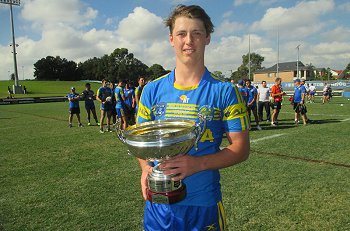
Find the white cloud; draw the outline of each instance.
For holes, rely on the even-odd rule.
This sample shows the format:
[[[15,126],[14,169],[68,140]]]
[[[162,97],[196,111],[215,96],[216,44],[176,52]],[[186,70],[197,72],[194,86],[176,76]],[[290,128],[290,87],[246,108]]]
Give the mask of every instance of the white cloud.
[[[270,31],[279,29],[281,36],[285,36],[289,38],[302,38],[319,31],[326,25],[322,21],[321,23],[320,16],[333,10],[334,9],[334,5],[333,1],[325,0],[319,0],[317,1],[310,1],[306,2],[304,1],[299,3],[295,6],[290,8],[277,7],[268,9],[262,19],[253,23],[251,27],[251,31]]]
[[[219,26],[215,29],[216,35],[220,36],[223,35],[233,34],[237,33],[237,32],[242,30],[248,26],[238,22],[230,22],[230,21],[225,19]]]
[[[341,4],[338,6],[339,11],[340,10],[342,10],[346,12],[350,12],[350,2],[345,3]]]
[[[85,8],[82,3],[78,0],[63,0],[57,1],[35,0],[23,1],[23,8],[21,12],[22,18],[28,21],[32,22],[35,27],[40,30],[42,26],[43,27],[47,28],[53,25],[62,24],[69,25],[72,27],[78,28],[82,26],[90,25],[93,19],[95,19],[99,11],[93,9],[89,7]],[[81,10],[84,9],[84,11]]]

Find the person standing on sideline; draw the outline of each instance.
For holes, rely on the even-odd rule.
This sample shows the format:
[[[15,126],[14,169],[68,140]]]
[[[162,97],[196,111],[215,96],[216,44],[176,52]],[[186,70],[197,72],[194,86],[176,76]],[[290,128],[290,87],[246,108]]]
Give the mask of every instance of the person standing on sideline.
[[[273,111],[271,123],[271,126],[277,126],[278,122],[278,116],[281,109],[281,105],[283,97],[286,93],[282,91],[282,86],[281,88],[282,80],[279,76],[275,79],[275,83],[271,88],[271,96],[273,99],[273,106],[272,104]]]
[[[309,88],[310,92],[309,93],[309,99],[310,103],[315,103],[314,99],[315,101],[316,88],[313,84],[312,82],[311,85]]]
[[[86,83],[85,85],[85,89],[82,93],[82,99],[85,100],[85,107],[87,114],[88,126],[92,125],[91,124],[90,119],[91,118],[90,114],[92,113],[93,116],[95,121],[98,126],[100,125],[97,118],[95,106],[94,101],[95,95],[93,90],[91,90],[91,86],[90,83]]]
[[[113,108],[112,97],[113,93],[111,88],[109,87],[109,83],[107,79],[103,79],[102,82],[102,86],[98,89],[96,99],[101,102],[100,113],[101,111],[100,122],[100,133],[104,133],[104,128],[103,130],[105,116],[106,118],[107,116],[107,131],[111,131],[110,128],[111,116]]]
[[[257,127],[255,127],[259,130],[263,130],[262,129],[259,124],[259,119],[257,113],[257,97],[258,93],[256,88],[252,85],[251,84],[251,80],[246,80],[246,87],[248,91],[248,102],[247,104],[248,112],[250,120],[251,122],[251,112],[253,112],[254,117]]]
[[[125,104],[125,114],[126,120],[128,125],[134,125],[135,123],[135,92],[133,88],[131,87],[129,82],[127,82],[126,81],[124,90]]]
[[[306,121],[306,123],[311,123],[311,120],[309,120],[307,114],[306,115],[307,111],[307,107],[305,103],[306,100],[308,99],[310,91],[309,87],[305,85],[305,81],[303,78],[300,83],[300,85],[303,89],[304,92],[305,90],[304,97],[303,110],[305,119]]]
[[[176,68],[171,72],[147,84],[143,90],[139,106],[137,119],[138,123],[161,119],[185,119],[198,121],[197,112],[206,111],[208,115],[206,129],[198,144],[198,149],[193,147],[187,154],[181,155],[162,161],[159,167],[163,170],[164,174],[172,176],[173,181],[182,180],[186,185],[187,196],[182,200],[173,204],[159,204],[147,200],[147,176],[152,170],[152,164],[139,158],[141,169],[141,187],[143,196],[146,201],[144,212],[144,231],[165,230],[205,230],[209,228],[213,230],[226,230],[226,225],[220,185],[220,176],[219,169],[238,164],[248,158],[250,146],[249,137],[249,124],[246,108],[237,88],[230,83],[212,74],[204,65],[204,59],[205,47],[210,43],[213,26],[209,16],[201,7],[194,5],[189,6],[178,5],[164,22],[170,29],[169,41],[175,52],[176,62]],[[224,132],[229,140],[229,145],[221,150],[220,146]],[[155,113],[156,106],[161,106],[162,114]]]
[[[300,117],[300,114],[303,120],[303,124],[306,125],[307,123],[306,117],[305,116],[306,112],[306,108],[304,104],[305,102],[306,90],[304,86],[302,85],[301,84],[300,79],[296,79],[295,81],[295,85],[293,99],[293,108],[295,112],[295,124],[298,125]]]
[[[237,84],[237,87],[241,95],[241,96],[243,99],[246,106],[248,105],[248,90],[245,85],[244,80],[239,80]]]
[[[258,93],[258,109],[259,121],[263,121],[263,110],[265,107],[266,114],[266,118],[267,122],[269,122],[271,121],[270,110],[270,103],[269,99],[270,95],[270,90],[267,86],[267,85],[266,81],[262,81],[262,84],[260,88],[259,86]]]
[[[123,130],[125,130],[127,126],[127,123],[125,113],[125,102],[124,89],[126,82],[125,80],[120,80],[115,88],[114,93],[116,101],[116,107],[115,105],[116,114],[118,118],[119,124],[119,128]]]
[[[140,77],[142,76],[138,77],[138,85],[135,90],[135,100],[136,105],[135,107],[136,115],[137,117],[138,107],[140,100],[143,89],[145,85],[145,81],[144,77]]]
[[[69,126],[70,128],[73,127],[72,122],[74,113],[75,114],[76,114],[78,122],[78,126],[80,127],[84,127],[83,126],[80,120],[80,111],[79,102],[80,98],[79,94],[75,92],[75,87],[71,87],[71,91],[67,96],[67,97],[69,101]]]

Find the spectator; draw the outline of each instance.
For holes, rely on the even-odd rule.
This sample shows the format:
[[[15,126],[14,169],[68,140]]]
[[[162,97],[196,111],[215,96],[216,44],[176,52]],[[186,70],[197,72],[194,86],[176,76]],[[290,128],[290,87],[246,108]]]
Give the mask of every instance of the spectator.
[[[107,79],[103,79],[102,82],[102,86],[98,89],[96,99],[101,102],[101,107],[100,126],[100,133],[104,133],[103,124],[104,126],[104,120],[106,116],[107,118],[107,131],[111,131],[110,128],[110,124],[111,116],[113,108],[112,97],[113,93],[111,88],[108,87],[110,83],[109,83]]]
[[[257,113],[257,95],[258,93],[256,88],[252,85],[251,84],[251,80],[246,80],[246,87],[248,90],[248,102],[247,104],[248,112],[250,120],[251,122],[251,112],[253,112],[254,118],[256,123],[256,127],[258,130],[262,130],[262,129],[259,124],[259,119]]]
[[[312,82],[311,85],[309,88],[310,92],[309,95],[309,99],[310,103],[315,103],[314,99],[315,101],[316,88],[313,84]]]
[[[138,85],[135,90],[135,97],[136,109],[135,107],[136,114],[137,116],[139,102],[141,97],[142,92],[145,85],[145,81],[144,77],[140,76],[138,79]]]
[[[295,124],[298,125],[300,117],[300,114],[303,120],[303,124],[306,125],[307,123],[306,117],[305,116],[306,112],[306,108],[304,104],[305,100],[306,92],[305,86],[304,88],[303,85],[301,85],[300,79],[296,79],[295,82],[295,86],[293,98],[293,108],[295,112]]]
[[[67,96],[67,97],[69,101],[69,126],[70,128],[74,126],[72,124],[73,116],[75,113],[77,118],[78,122],[78,126],[80,127],[84,127],[83,126],[80,120],[80,111],[79,102],[80,98],[79,94],[75,92],[75,87],[71,87],[71,91]]]
[[[278,76],[275,80],[275,84],[271,87],[271,96],[273,101],[272,104],[273,111],[271,123],[271,126],[277,126],[278,124],[278,116],[281,109],[281,105],[283,97],[283,95],[287,94],[284,92],[283,91],[281,86],[282,82],[282,79],[279,77]]]
[[[125,80],[120,80],[118,83],[117,87],[115,88],[114,93],[116,100],[116,104],[115,108],[116,112],[119,122],[120,129],[125,130],[127,126],[127,123],[125,113],[125,102],[124,89],[126,82]]]
[[[262,85],[258,90],[258,109],[259,121],[263,121],[263,110],[265,107],[266,114],[266,118],[267,122],[270,122],[271,118],[270,111],[270,99],[269,101],[270,95],[270,90],[267,86],[267,85],[266,81],[262,81]]]
[[[135,93],[134,89],[130,86],[130,82],[126,82],[124,90],[125,104],[125,114],[126,120],[128,125],[132,125],[135,124]]]
[[[85,102],[85,107],[87,114],[88,126],[92,125],[91,124],[90,119],[90,114],[92,113],[96,123],[99,127],[100,124],[97,119],[96,111],[95,107],[94,102],[95,95],[93,90],[91,90],[91,86],[90,83],[86,83],[85,86],[86,89],[82,92],[82,98]]]

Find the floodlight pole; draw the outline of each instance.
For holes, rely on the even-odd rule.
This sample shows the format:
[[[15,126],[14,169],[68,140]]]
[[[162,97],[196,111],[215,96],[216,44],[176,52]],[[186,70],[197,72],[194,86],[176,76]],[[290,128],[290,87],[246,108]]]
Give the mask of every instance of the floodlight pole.
[[[249,36],[249,45],[248,60],[248,78],[250,81],[251,69],[251,64],[250,49],[250,33]]]
[[[301,45],[300,43],[296,48],[297,50],[297,79],[300,79],[299,74],[299,49]]]
[[[18,71],[17,67],[16,50],[16,46],[14,29],[13,14],[12,4],[13,5],[20,5],[20,0],[0,0],[0,3],[6,4],[10,5],[10,14],[11,22],[12,40],[12,46],[11,44],[13,51],[14,68],[15,82],[14,89],[14,93],[20,93],[23,91],[19,88]]]

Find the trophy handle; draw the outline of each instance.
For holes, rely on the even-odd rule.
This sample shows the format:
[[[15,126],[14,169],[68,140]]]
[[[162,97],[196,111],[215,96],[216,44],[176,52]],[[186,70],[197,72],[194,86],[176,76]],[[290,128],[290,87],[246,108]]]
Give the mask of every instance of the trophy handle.
[[[203,134],[206,129],[206,125],[207,119],[206,121],[207,117],[205,115],[198,113],[199,123],[196,123],[195,126],[195,130],[196,138],[194,146],[195,146],[196,152],[198,149],[198,143],[201,138]]]
[[[120,126],[120,122],[121,121],[117,120],[116,128],[116,132],[117,136],[121,142],[125,144],[126,142],[124,134],[122,130],[121,131],[119,124]]]

